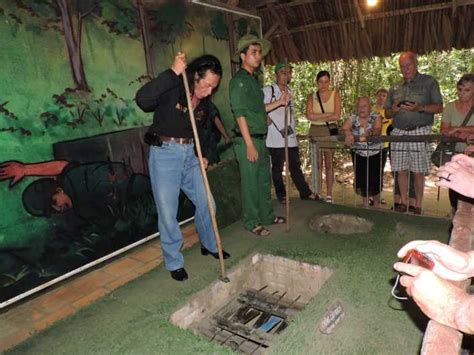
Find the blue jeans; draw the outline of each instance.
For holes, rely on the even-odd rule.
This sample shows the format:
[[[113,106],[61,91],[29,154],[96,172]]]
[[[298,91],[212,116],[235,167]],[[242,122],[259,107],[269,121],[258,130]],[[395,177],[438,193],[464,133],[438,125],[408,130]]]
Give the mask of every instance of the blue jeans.
[[[150,146],[149,163],[150,177],[153,193],[158,215],[158,227],[160,234],[160,241],[166,269],[172,271],[184,267],[184,258],[180,251],[183,241],[182,234],[177,219],[180,189],[182,190],[195,206],[195,224],[202,246],[212,252],[217,252],[217,246],[210,216],[204,183],[198,160],[195,153],[193,144],[180,144],[172,142],[166,142],[159,146]],[[212,198],[213,207],[215,211],[215,203]]]

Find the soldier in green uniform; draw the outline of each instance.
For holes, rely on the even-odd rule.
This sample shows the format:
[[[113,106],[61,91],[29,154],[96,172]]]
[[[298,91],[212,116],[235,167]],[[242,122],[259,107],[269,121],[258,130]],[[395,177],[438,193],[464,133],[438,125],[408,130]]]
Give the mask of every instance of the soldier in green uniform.
[[[271,197],[271,176],[269,152],[266,147],[265,141],[267,130],[267,119],[266,108],[264,104],[264,96],[255,73],[259,69],[262,59],[270,49],[270,42],[252,35],[246,35],[239,40],[237,53],[231,58],[235,62],[240,62],[241,68],[230,81],[230,99],[232,111],[236,121],[234,130],[236,134],[234,145],[235,154],[239,164],[241,179],[242,206],[244,227],[256,235],[261,236],[268,236],[270,232],[264,225],[285,223],[284,217],[275,217]]]

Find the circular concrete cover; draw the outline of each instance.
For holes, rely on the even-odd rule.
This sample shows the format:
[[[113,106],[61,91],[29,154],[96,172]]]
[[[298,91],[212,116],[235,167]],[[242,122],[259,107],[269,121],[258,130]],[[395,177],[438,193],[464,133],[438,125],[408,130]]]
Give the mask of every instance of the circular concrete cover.
[[[313,217],[310,222],[310,229],[319,232],[323,233],[338,234],[353,234],[366,233],[371,231],[373,226],[373,222],[360,217],[355,216],[346,214],[328,214],[330,215],[317,216]]]

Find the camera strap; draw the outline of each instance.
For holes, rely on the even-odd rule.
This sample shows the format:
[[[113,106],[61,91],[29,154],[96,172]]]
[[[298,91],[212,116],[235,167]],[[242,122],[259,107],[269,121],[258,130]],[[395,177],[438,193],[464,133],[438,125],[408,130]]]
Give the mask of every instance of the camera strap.
[[[271,96],[270,103],[276,101],[276,98],[274,86],[272,83],[271,88]],[[271,119],[269,115],[267,115],[270,120],[277,130],[280,131],[279,127],[275,124],[275,122]],[[292,113],[291,106],[290,108],[290,117],[289,126],[291,126]]]

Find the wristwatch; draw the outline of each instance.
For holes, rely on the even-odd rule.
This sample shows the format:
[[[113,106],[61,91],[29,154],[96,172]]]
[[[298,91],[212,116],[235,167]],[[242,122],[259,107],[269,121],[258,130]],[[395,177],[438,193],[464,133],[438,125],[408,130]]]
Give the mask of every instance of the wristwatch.
[[[424,113],[425,112],[424,105],[421,105],[419,111],[417,112],[421,113]]]

